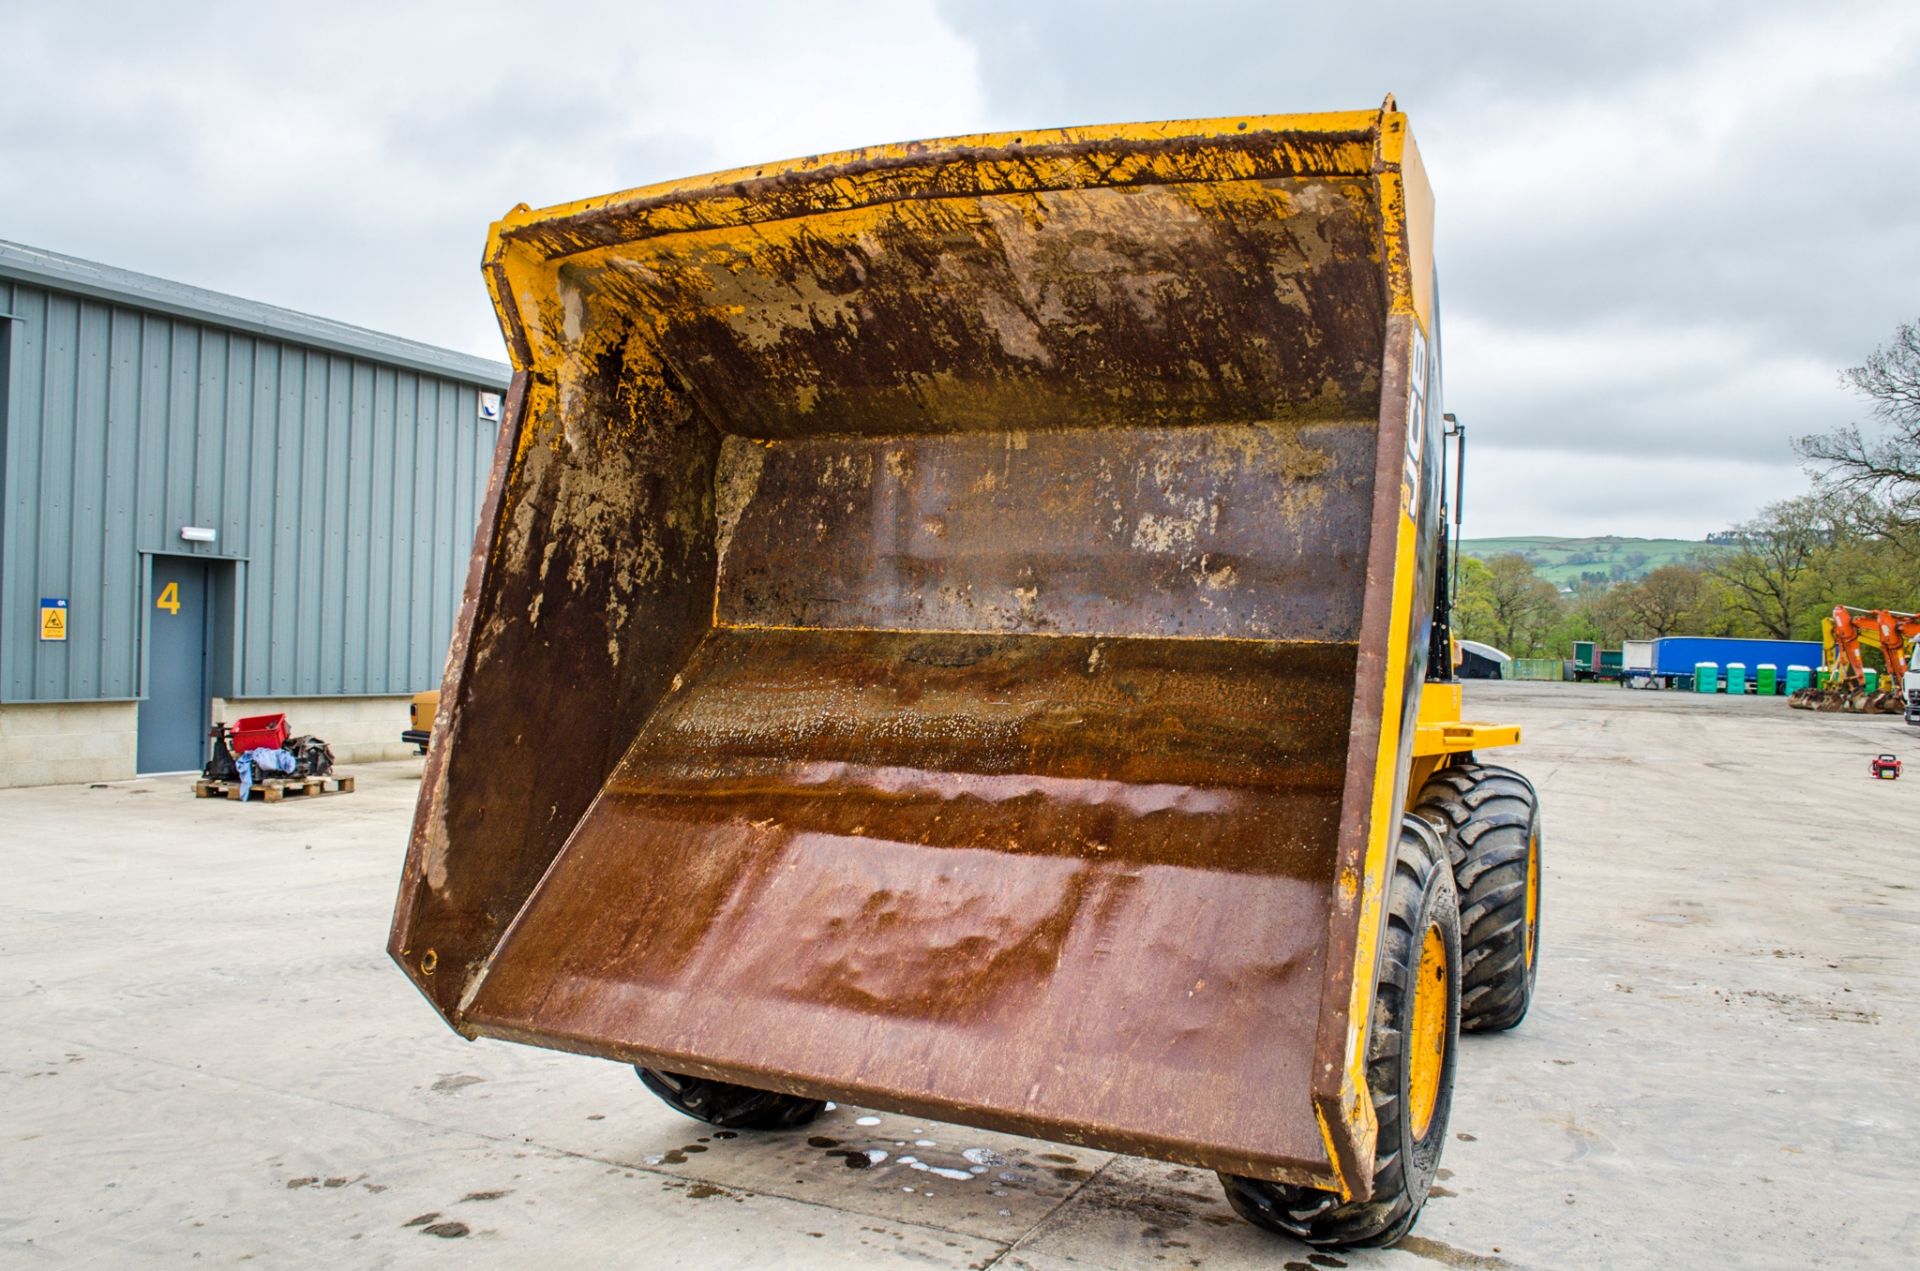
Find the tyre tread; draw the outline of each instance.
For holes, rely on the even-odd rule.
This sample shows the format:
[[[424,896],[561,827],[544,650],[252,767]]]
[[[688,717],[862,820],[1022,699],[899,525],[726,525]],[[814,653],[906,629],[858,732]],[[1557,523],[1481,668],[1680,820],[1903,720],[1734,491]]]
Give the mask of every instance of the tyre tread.
[[[1525,929],[1529,840],[1540,831],[1538,791],[1527,778],[1510,768],[1477,762],[1457,762],[1430,777],[1415,802],[1414,812],[1428,820],[1446,843],[1459,892],[1463,975],[1461,1029],[1465,1032],[1505,1031],[1520,1023],[1530,1007],[1539,959],[1539,924],[1536,918],[1533,964],[1527,962]]]
[[[654,1070],[635,1065],[642,1083],[668,1106],[686,1116],[718,1127],[739,1130],[781,1130],[797,1128],[814,1120],[825,1107],[824,1101],[715,1080]]]

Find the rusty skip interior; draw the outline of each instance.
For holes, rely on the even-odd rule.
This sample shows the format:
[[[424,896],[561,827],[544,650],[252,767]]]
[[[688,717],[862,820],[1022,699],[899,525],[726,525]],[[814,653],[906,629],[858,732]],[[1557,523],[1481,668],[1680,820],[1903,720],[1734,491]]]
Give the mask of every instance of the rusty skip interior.
[[[1051,185],[983,175],[895,198],[879,174],[791,172],[753,198],[787,213],[729,226],[682,192],[506,232],[495,265],[522,370],[442,715],[452,741],[432,763],[394,945],[455,1026],[697,1073],[1270,1176],[1323,1176],[1328,1155],[1309,1100],[1375,503],[1388,299],[1378,183],[1366,166],[1314,159],[1305,142],[1252,139],[1225,155],[1193,147],[1120,183],[1099,156],[1061,157]]]

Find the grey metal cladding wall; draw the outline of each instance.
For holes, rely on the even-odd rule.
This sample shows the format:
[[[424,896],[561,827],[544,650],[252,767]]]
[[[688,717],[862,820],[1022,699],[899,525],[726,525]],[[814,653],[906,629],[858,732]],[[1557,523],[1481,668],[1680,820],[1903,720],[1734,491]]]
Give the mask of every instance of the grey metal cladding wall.
[[[435,685],[441,672],[497,426],[477,416],[479,386],[0,279],[0,312],[13,314],[0,558],[0,701],[45,701],[139,696],[145,551],[227,561],[238,589],[231,659],[215,669],[216,689],[234,697],[401,693]],[[71,633],[64,646],[36,640],[39,596],[69,597]],[[186,524],[216,528],[214,546],[188,544],[178,537]]]

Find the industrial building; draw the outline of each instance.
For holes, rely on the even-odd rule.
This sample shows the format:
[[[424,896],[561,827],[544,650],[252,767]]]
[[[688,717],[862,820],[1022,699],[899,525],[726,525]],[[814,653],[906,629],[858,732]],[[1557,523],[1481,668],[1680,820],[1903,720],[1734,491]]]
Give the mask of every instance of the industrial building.
[[[16,244],[0,242],[0,781],[0,786],[114,779],[199,768],[210,721],[284,709],[296,730],[326,738],[342,762],[399,756],[409,693],[438,685],[499,424],[507,366],[347,325]]]

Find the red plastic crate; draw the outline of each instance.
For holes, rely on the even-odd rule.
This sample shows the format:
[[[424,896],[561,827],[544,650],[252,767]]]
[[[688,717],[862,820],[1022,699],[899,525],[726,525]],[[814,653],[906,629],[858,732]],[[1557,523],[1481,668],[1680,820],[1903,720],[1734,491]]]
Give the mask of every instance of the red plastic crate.
[[[285,714],[272,714],[240,718],[232,727],[232,747],[236,755],[258,748],[280,748],[290,735]]]

